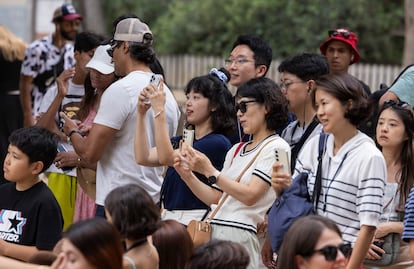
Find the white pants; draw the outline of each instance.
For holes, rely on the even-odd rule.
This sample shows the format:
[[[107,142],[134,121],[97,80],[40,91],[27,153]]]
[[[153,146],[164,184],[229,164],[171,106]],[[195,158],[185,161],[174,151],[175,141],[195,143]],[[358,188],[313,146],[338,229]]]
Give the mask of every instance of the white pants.
[[[162,220],[173,219],[181,223],[182,224],[187,226],[190,221],[193,220],[201,220],[206,214],[207,210],[203,209],[187,210],[172,210],[172,211],[164,209],[161,214],[161,216]]]

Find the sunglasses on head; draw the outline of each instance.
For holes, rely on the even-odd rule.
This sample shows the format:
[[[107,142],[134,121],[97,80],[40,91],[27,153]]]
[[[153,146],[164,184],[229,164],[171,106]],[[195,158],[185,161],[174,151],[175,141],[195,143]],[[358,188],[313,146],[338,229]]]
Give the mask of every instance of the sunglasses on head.
[[[337,257],[338,253],[338,250],[341,251],[341,252],[344,256],[346,258],[350,257],[352,252],[352,248],[351,244],[347,243],[348,244],[342,244],[338,246],[335,246],[329,245],[317,250],[314,250],[312,254],[318,252],[322,254],[325,257],[326,261],[335,261]]]
[[[246,101],[242,101],[238,103],[235,104],[236,113],[239,109],[241,112],[241,113],[245,113],[247,110],[247,104],[250,103],[258,102],[255,100],[250,100]]]
[[[386,100],[383,105],[384,108],[391,107],[396,108],[407,109],[411,109],[411,107],[408,103],[400,101],[390,100]]]
[[[329,37],[335,37],[339,35],[346,39],[348,39],[350,37],[351,33],[345,30],[331,30],[329,31],[328,32]]]

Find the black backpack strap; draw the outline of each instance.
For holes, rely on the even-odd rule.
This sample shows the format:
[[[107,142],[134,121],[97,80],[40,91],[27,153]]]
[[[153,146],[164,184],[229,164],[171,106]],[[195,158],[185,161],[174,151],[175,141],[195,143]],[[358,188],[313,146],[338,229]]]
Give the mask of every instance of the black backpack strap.
[[[325,132],[321,132],[319,139],[318,156],[318,165],[314,189],[312,197],[312,201],[314,204],[314,211],[317,212],[317,209],[320,197],[321,190],[322,184],[322,175],[321,177],[322,171],[322,162],[323,154],[325,150],[326,146],[326,141],[328,136]]]
[[[303,146],[306,141],[310,135],[319,123],[315,115],[312,120],[312,121],[309,126],[308,126],[298,142],[296,144],[294,147],[291,152],[291,163],[290,161],[291,167],[291,174],[293,174],[297,158],[300,150]]]

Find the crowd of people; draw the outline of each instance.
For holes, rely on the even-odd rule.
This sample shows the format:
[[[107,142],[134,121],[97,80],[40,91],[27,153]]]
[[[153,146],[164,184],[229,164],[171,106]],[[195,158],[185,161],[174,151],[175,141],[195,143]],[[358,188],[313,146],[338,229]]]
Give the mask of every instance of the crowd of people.
[[[55,9],[52,20],[55,26],[54,33],[27,45],[0,24],[0,65],[5,71],[0,79],[1,108],[0,153],[4,161],[0,190],[0,269],[27,268],[146,269],[297,268],[414,268],[414,155],[413,151],[414,117],[412,95],[414,69],[409,66],[381,96],[374,95],[366,84],[348,73],[349,66],[360,60],[357,34],[345,28],[332,29],[320,47],[320,53],[299,53],[288,57],[279,64],[280,82],[265,78],[273,58],[272,50],[262,38],[252,34],[238,35],[222,68],[213,68],[207,74],[192,78],[185,87],[185,108],[181,110],[170,88],[153,46],[154,39],[150,27],[133,14],[123,15],[115,19],[111,38],[86,31],[78,32],[83,17],[68,3]],[[314,215],[300,217],[290,226],[279,249],[272,249],[272,239],[267,232],[278,227],[268,226],[275,200],[303,173],[307,174],[308,194],[318,193]],[[193,220],[204,220],[211,224],[211,240],[196,247],[185,227]],[[390,254],[383,244],[388,236],[396,237],[393,259],[385,264],[384,257]],[[276,154],[286,152],[287,163],[278,162]],[[324,148],[320,156],[320,137],[324,138]],[[228,84],[236,88],[234,96],[229,89]]]

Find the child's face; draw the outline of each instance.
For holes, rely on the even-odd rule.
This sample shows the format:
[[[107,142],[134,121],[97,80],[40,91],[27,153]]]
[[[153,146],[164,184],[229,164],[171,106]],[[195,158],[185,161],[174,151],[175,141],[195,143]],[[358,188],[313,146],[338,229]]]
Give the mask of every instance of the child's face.
[[[34,164],[30,164],[28,156],[16,147],[16,146],[9,144],[8,151],[4,163],[3,169],[4,173],[4,178],[10,181],[15,182],[19,182],[25,179],[33,177],[33,168]]]

